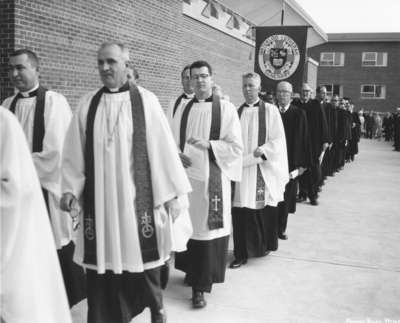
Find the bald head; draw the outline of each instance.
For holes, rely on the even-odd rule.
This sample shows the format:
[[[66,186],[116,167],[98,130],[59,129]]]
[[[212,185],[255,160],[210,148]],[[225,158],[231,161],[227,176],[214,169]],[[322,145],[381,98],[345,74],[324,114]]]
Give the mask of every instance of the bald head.
[[[284,81],[278,83],[276,93],[277,100],[280,107],[284,107],[288,105],[290,103],[293,90],[293,89],[292,85],[288,82]]]

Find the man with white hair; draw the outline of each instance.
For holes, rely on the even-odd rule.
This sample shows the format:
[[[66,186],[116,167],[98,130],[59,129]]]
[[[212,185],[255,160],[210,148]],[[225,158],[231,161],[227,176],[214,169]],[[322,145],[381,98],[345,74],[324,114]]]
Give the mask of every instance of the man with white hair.
[[[152,323],[166,322],[161,289],[160,270],[174,248],[173,219],[179,215],[182,208],[178,198],[187,194],[191,188],[178,154],[177,148],[164,113],[157,98],[152,92],[128,82],[126,69],[129,58],[129,51],[121,42],[104,43],[99,49],[97,60],[99,73],[104,86],[100,89],[87,94],[80,101],[67,135],[63,157],[63,197],[60,204],[67,211],[77,207],[78,201],[83,201],[83,219],[74,260],[86,268],[87,275],[88,323],[127,322],[150,306]]]
[[[279,220],[279,238],[286,241],[288,238],[286,231],[287,226],[288,214],[296,212],[296,197],[298,186],[298,176],[302,174],[305,169],[309,168],[311,164],[310,145],[307,119],[304,111],[291,103],[291,98],[293,91],[292,85],[289,82],[283,81],[277,84],[277,105],[281,114],[282,119],[285,131],[288,158],[289,174],[290,179],[285,188],[284,200],[278,204]]]
[[[251,257],[261,257],[278,248],[278,203],[284,200],[284,194],[285,186],[289,179],[287,153],[284,127],[278,109],[273,105],[265,102],[259,98],[260,87],[261,83],[260,76],[256,73],[251,72],[242,75],[242,87],[245,103],[240,106],[238,111],[242,133],[243,145],[243,159],[242,180],[235,185],[232,214],[234,251],[234,259],[229,268],[237,268],[247,263],[247,259]]]

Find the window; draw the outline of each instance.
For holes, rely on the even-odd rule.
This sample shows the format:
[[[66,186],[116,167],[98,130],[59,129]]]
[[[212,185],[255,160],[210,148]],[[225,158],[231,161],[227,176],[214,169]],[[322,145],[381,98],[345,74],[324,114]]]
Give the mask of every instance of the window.
[[[341,96],[342,96],[342,86],[338,84],[324,84],[320,85],[326,87],[327,91],[327,96],[331,97],[336,94],[336,95]]]
[[[344,56],[345,56],[343,52],[322,52],[320,55],[320,65],[323,66],[344,66]]]
[[[387,53],[385,52],[363,52],[362,55],[362,66],[387,66]]]
[[[368,98],[375,99],[385,99],[386,95],[386,86],[384,85],[370,84],[365,84],[361,85],[361,98],[366,99],[370,99]]]

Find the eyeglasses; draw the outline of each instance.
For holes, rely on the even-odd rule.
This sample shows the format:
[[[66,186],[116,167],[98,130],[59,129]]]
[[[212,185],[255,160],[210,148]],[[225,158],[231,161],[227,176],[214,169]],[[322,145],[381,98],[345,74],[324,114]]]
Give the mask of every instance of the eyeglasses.
[[[208,78],[210,75],[208,74],[201,74],[197,75],[194,75],[190,77],[195,80],[204,79]]]
[[[82,211],[76,199],[72,206],[70,211],[70,215],[72,219],[72,227],[73,231],[75,231],[79,228],[80,224],[79,217]]]

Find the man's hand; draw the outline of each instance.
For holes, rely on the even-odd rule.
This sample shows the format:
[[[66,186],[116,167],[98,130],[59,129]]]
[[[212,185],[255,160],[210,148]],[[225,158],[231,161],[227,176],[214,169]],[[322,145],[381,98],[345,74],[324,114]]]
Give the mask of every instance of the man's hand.
[[[348,144],[348,140],[345,140],[345,146],[349,145]]]
[[[76,200],[75,196],[71,193],[64,193],[60,201],[60,207],[63,211],[70,212],[73,204]]]
[[[197,148],[202,150],[206,150],[210,148],[211,146],[210,142],[208,140],[200,139],[196,139],[192,137],[187,140],[187,143],[191,144]]]
[[[333,146],[333,143],[329,144],[329,150],[331,150]]]
[[[190,158],[185,155],[186,154],[180,153],[179,152],[179,156],[184,167],[185,168],[186,168],[190,167],[192,163]]]
[[[175,198],[170,200],[165,203],[167,210],[169,214],[172,217],[173,223],[176,219],[180,214],[181,210],[180,205],[177,199]]]
[[[299,171],[298,176],[301,176],[307,169],[308,168],[300,167],[299,166],[298,171]]]
[[[263,152],[261,148],[259,147],[258,147],[254,150],[253,154],[255,158],[256,157],[257,158],[262,156],[263,154]]]
[[[325,142],[327,143],[323,143],[323,148],[322,146],[324,152],[329,146],[329,143]]]

